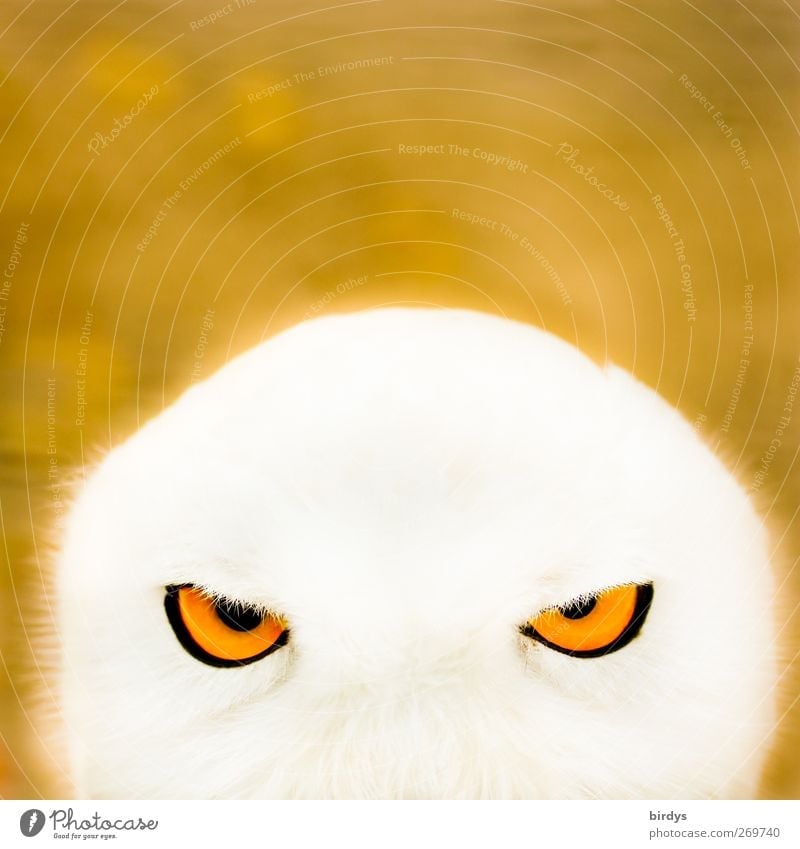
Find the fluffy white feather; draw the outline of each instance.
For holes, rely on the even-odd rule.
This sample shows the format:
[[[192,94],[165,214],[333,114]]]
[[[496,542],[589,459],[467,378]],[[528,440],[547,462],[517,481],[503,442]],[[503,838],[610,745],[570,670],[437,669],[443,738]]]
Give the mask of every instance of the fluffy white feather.
[[[678,414],[648,388],[617,368],[600,368],[565,342],[524,324],[464,311],[389,309],[308,321],[253,349],[186,393],[103,461],[73,505],[59,566],[60,622],[64,661],[62,693],[78,792],[92,797],[746,797],[754,794],[774,716],[773,587],[766,536],[744,492]],[[164,586],[184,582],[284,613],[292,628],[287,646],[242,668],[216,668],[197,661],[180,646],[164,614]],[[642,631],[628,646],[600,658],[572,658],[521,635],[518,627],[541,610],[608,586],[653,582],[654,599]]]

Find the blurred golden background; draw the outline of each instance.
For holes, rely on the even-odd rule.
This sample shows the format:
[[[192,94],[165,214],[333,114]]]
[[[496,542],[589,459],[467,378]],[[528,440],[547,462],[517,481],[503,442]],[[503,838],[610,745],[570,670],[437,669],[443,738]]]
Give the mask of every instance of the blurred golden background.
[[[780,696],[783,721],[763,789],[764,796],[800,798],[798,681],[800,452],[800,286],[798,282],[798,115],[800,19],[796,5],[776,0],[730,2],[431,0],[360,0],[324,5],[304,0],[30,3],[0,2],[0,381],[0,526],[3,567],[0,571],[0,796],[44,798],[63,791],[63,764],[35,720],[36,684],[47,658],[30,648],[48,622],[47,574],[71,479],[190,385],[268,335],[313,315],[395,303],[459,306],[503,314],[547,328],[599,359],[610,358],[639,376],[680,409],[753,494],[773,531],[780,578],[781,651],[787,663]]]

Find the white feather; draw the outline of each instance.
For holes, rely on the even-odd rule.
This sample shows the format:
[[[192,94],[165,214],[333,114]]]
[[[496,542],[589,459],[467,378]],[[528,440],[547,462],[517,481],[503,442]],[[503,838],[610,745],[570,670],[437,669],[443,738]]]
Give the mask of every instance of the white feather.
[[[95,797],[642,797],[746,797],[754,794],[774,718],[773,586],[766,535],[744,492],[680,416],[653,392],[616,368],[601,368],[564,342],[529,326],[469,311],[389,309],[308,321],[255,348],[192,389],[105,459],[82,490],[71,512],[59,563],[60,635],[64,658],[61,690],[79,794]],[[176,640],[164,613],[164,587],[181,582],[197,583],[230,598],[280,611],[291,623],[286,647],[242,668],[214,668],[192,658]],[[602,658],[571,658],[519,634],[519,626],[539,611],[611,585],[653,581],[655,596],[642,632],[627,646]]]

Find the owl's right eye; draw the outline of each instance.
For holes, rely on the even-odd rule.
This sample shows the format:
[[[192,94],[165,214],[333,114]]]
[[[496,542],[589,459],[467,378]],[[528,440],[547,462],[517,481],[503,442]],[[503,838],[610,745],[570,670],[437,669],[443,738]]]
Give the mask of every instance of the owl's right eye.
[[[241,666],[261,659],[286,644],[289,632],[286,622],[280,617],[255,607],[213,596],[192,584],[166,587],[165,608],[168,619],[178,640],[190,655],[207,664],[220,667]]]

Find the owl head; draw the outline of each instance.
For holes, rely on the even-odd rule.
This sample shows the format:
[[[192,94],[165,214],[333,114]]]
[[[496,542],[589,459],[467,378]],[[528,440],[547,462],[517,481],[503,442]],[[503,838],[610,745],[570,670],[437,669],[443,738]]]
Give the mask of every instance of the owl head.
[[[549,333],[505,319],[458,310],[384,309],[307,321],[254,348],[190,390],[102,461],[78,495],[70,514],[58,567],[63,712],[78,795],[97,797],[244,798],[396,797],[635,798],[736,797],[754,794],[774,718],[773,586],[766,535],[744,491],[683,419],[660,397],[618,368],[600,366]]]

